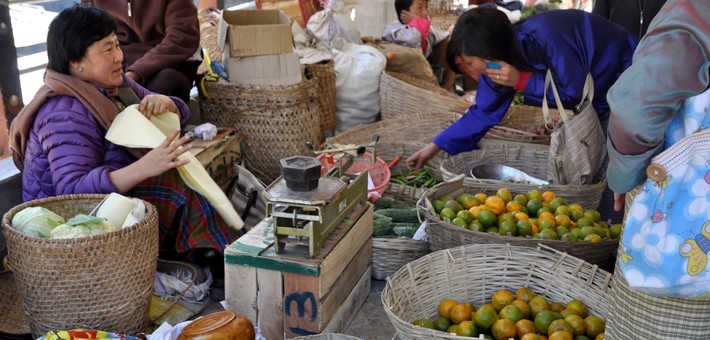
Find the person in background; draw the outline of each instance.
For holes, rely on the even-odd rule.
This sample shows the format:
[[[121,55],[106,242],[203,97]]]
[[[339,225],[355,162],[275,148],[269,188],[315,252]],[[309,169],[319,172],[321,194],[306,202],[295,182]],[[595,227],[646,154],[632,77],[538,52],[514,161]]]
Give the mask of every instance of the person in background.
[[[196,77],[200,61],[193,58],[198,50],[200,36],[197,10],[193,0],[137,0],[123,1],[101,0],[81,0],[82,3],[90,3],[109,12],[117,22],[118,27],[116,32],[124,54],[124,70],[126,75],[152,92],[175,96],[187,102]]]
[[[646,32],[651,22],[667,0],[595,0],[592,12],[626,28],[626,29],[640,39]]]
[[[428,0],[395,0],[395,8],[398,19],[386,25],[384,31],[382,38],[387,41],[413,48],[420,48],[431,64],[442,69],[443,73],[441,77],[441,87],[449,91],[454,91],[456,74],[450,69],[445,61],[449,32],[431,26],[431,22],[428,17]]]
[[[160,248],[169,254],[184,254],[215,250],[220,252],[239,236],[240,232],[228,227],[207,200],[187,187],[176,168],[189,162],[175,158],[190,150],[189,137],[178,138],[179,130],[170,133],[160,146],[150,151],[130,149],[109,142],[105,137],[110,125],[126,104],[115,94],[128,90],[132,90],[140,101],[138,109],[146,118],[169,111],[179,114],[182,128],[186,125],[190,114],[187,105],[180,99],[150,92],[125,75],[122,69],[123,56],[116,33],[116,23],[109,13],[97,7],[77,4],[60,12],[50,24],[47,37],[48,64],[43,85],[32,100],[13,121],[10,131],[14,162],[22,172],[22,193],[25,201],[60,195],[88,193],[105,194],[115,192],[144,199],[157,207],[159,218]]]
[[[615,210],[620,211],[623,207],[625,194],[646,179],[646,169],[652,158],[666,148],[670,137],[679,137],[667,134],[669,127],[684,103],[690,99],[707,92],[710,87],[710,3],[703,0],[668,0],[667,4],[661,9],[635,53],[632,66],[625,71],[610,90],[607,96],[611,111],[607,147],[610,160],[607,173],[609,186],[615,194]],[[710,124],[710,116],[707,112],[708,103],[700,105],[697,100],[695,106],[705,111],[705,121],[699,125],[707,129]]]
[[[586,76],[590,72],[594,80],[595,94],[593,104],[601,119],[609,112],[606,97],[607,90],[630,64],[637,40],[622,28],[594,15],[579,10],[549,11],[538,14],[512,25],[504,13],[492,8],[478,7],[465,12],[458,20],[451,36],[447,53],[448,64],[455,72],[480,73],[476,102],[461,118],[436,136],[433,141],[409,157],[406,161],[415,168],[420,168],[436,155],[442,149],[452,155],[476,149],[478,142],[490,128],[499,123],[510,105],[516,92],[523,92],[525,105],[542,106],[544,82],[547,69],[551,70],[565,108],[569,109],[580,103]],[[551,88],[547,95],[551,106],[555,106]],[[605,119],[601,120],[604,128]]]

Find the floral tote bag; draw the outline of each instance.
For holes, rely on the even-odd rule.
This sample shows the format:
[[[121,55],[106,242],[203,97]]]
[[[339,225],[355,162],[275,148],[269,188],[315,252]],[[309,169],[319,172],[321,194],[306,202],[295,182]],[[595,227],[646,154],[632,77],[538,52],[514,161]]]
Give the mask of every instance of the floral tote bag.
[[[666,150],[653,158],[647,170],[647,179],[635,197],[627,215],[619,251],[623,251],[619,267],[631,287],[653,296],[695,298],[710,298],[710,270],[708,266],[708,255],[710,251],[710,90],[686,100],[666,131]]]

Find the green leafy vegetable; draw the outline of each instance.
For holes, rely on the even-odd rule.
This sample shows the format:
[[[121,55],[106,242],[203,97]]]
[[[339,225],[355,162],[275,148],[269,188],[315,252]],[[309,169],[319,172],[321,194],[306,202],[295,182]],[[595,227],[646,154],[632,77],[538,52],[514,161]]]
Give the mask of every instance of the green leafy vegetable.
[[[44,207],[28,207],[15,214],[12,220],[11,225],[19,231],[28,235],[36,237],[48,238],[50,235],[52,230],[65,222],[64,218]]]

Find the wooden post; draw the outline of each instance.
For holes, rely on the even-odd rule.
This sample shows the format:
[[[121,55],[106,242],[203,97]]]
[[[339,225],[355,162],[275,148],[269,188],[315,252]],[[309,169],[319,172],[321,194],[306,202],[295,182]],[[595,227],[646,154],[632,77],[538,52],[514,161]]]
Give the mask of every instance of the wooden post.
[[[6,116],[8,127],[14,117],[24,105],[23,105],[16,50],[9,10],[9,5],[8,1],[0,1],[0,90],[2,90],[2,99],[5,109],[4,115]]]

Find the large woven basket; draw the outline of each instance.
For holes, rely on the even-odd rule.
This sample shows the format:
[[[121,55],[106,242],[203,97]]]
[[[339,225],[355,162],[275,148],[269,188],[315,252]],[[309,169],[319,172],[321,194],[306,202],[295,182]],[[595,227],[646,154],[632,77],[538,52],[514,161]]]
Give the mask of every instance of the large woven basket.
[[[522,287],[529,287],[536,293],[551,301],[566,303],[573,299],[583,300],[588,307],[591,315],[607,318],[610,302],[609,289],[611,274],[570,255],[542,246],[536,248],[512,246],[507,244],[482,244],[464,246],[432,253],[408,264],[389,277],[381,296],[383,307],[398,333],[401,339],[471,339],[414,325],[412,321],[422,318],[432,319],[438,315],[438,305],[444,299],[472,302],[476,307],[488,302],[495,291],[505,289],[513,292]]]
[[[336,75],[334,67],[334,63],[332,60],[325,63],[310,64],[304,66],[306,71],[311,73],[317,82],[318,92],[318,100],[321,106],[320,113],[320,128],[325,138],[326,132],[334,133],[336,129]]]
[[[692,339],[703,340],[710,339],[710,299],[688,299],[652,296],[631,288],[626,281],[618,264],[621,259],[622,251],[617,254],[616,265],[612,282],[611,297],[613,302],[610,306],[610,313],[606,329],[606,338],[617,340],[658,339]]]
[[[466,111],[469,105],[464,98],[445,90],[437,85],[408,75],[386,71],[381,75],[380,82],[380,102],[381,118],[384,120],[396,118],[403,116],[411,115],[415,113],[430,114],[447,114],[451,112],[462,114]]]
[[[410,238],[396,237],[373,237],[372,274],[372,278],[382,280],[386,278],[403,266],[405,264],[429,253],[429,245],[427,241],[415,240]],[[385,195],[396,199],[395,207],[406,208],[415,207],[418,200],[422,193],[420,190],[409,186],[403,186],[395,184],[391,184]]]
[[[306,336],[296,337],[290,340],[359,340],[360,338],[344,334],[338,333],[327,333],[323,334],[318,334]]]
[[[517,246],[535,247],[539,244],[543,244],[559,251],[563,251],[593,264],[604,266],[608,264],[614,251],[618,246],[618,239],[607,239],[596,242],[575,242],[558,240],[538,239],[501,235],[493,233],[474,231],[455,226],[440,219],[431,202],[444,193],[455,196],[464,192],[474,192],[466,184],[461,176],[453,180],[438,185],[425,193],[424,197],[419,201],[418,205],[424,212],[427,223],[427,229],[431,250],[434,251],[469,244],[499,244],[506,243]],[[487,191],[486,194],[495,194],[495,191]],[[514,194],[520,192],[510,191]]]
[[[585,209],[596,209],[607,184],[605,173],[601,170],[594,184],[586,185],[567,185],[553,184],[542,186],[531,184],[507,182],[491,179],[478,179],[470,176],[470,171],[474,166],[485,164],[507,165],[523,171],[532,176],[543,180],[547,178],[548,158],[549,152],[546,146],[523,143],[496,141],[483,141],[479,144],[480,149],[443,159],[440,164],[440,169],[444,180],[450,180],[462,174],[466,176],[464,182],[467,189],[476,192],[494,192],[502,188],[508,188],[511,192],[526,193],[532,189],[539,189],[543,191],[550,191],[572,203],[578,203]]]
[[[526,105],[511,105],[499,124],[489,129],[485,136],[487,138],[508,141],[549,145],[551,138],[551,134],[538,134],[537,130],[545,126],[546,122],[542,112],[542,108]],[[550,110],[550,119],[560,119],[559,110]]]
[[[310,141],[320,144],[323,140],[321,129],[321,105],[318,99],[318,82],[314,77],[293,85],[281,86],[266,86],[244,85],[232,83],[205,82],[206,98],[202,98],[200,102],[203,119],[218,126],[233,127],[243,134],[247,145],[245,155],[247,168],[265,183],[270,183],[280,175],[279,160],[290,156],[311,154],[306,143]]]
[[[10,224],[14,215],[25,208],[39,206],[47,208],[67,219],[79,214],[88,214],[106,195],[82,194],[44,198],[23,203],[9,210],[2,218],[2,230],[7,241],[9,256],[25,313],[35,338],[53,329],[89,328],[131,334],[145,331],[149,323],[148,315],[155,277],[158,253],[158,214],[154,206],[146,201],[147,214],[144,219],[132,226],[115,232],[77,239],[47,239],[28,236],[14,229]]]

